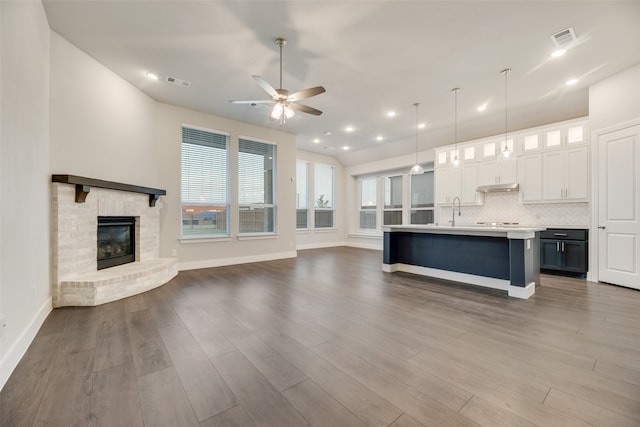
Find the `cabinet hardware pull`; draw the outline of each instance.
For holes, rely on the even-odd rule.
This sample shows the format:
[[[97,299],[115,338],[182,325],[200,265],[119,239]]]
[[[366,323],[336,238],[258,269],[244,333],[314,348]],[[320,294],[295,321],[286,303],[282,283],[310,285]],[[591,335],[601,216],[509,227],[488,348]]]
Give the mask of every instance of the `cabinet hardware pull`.
[[[566,251],[565,250],[565,242],[562,242],[562,252]]]
[[[556,236],[566,237],[568,235],[565,233],[554,233],[555,237]]]
[[[556,242],[556,249],[558,253],[560,250],[560,242]]]

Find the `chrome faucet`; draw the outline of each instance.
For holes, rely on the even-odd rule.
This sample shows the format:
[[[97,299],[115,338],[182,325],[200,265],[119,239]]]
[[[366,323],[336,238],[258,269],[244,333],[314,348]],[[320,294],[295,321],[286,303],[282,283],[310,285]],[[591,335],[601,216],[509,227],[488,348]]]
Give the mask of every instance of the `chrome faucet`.
[[[459,197],[457,195],[455,198],[454,196],[452,207],[452,215],[451,226],[454,227],[455,225],[455,205],[456,199],[458,202],[458,214],[460,217],[461,213],[461,201]]]

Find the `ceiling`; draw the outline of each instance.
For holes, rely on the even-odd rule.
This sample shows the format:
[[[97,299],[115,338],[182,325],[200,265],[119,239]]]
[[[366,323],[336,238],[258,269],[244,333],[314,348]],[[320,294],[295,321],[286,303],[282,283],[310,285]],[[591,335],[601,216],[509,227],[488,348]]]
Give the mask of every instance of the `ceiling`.
[[[505,81],[499,70],[512,67],[507,83],[508,129],[513,130],[588,115],[588,85],[640,62],[640,1],[498,1],[314,1],[157,1],[43,0],[51,29],[158,101],[168,103],[295,134],[299,149],[331,155],[348,165],[414,152],[416,139],[416,111],[413,104],[419,102],[418,117],[427,127],[419,131],[418,142],[420,151],[454,142],[454,99],[450,89],[458,86],[458,142],[501,133],[505,131]],[[269,98],[250,77],[256,73],[278,88],[279,52],[274,39],[285,37],[283,87],[293,92],[321,84],[328,92],[302,102],[325,112],[320,117],[299,113],[281,129],[277,121],[270,121],[268,107],[230,104],[231,99],[262,99]],[[555,48],[550,35],[572,26],[578,38],[563,57],[552,60],[549,55]],[[165,82],[167,75],[191,82],[189,89]],[[162,79],[154,82],[146,78],[147,71],[158,74]],[[573,86],[564,85],[569,78],[581,79]],[[481,113],[475,108],[487,102],[487,109]],[[397,113],[393,119],[386,115],[391,109]],[[347,133],[345,127],[352,126],[355,131]]]

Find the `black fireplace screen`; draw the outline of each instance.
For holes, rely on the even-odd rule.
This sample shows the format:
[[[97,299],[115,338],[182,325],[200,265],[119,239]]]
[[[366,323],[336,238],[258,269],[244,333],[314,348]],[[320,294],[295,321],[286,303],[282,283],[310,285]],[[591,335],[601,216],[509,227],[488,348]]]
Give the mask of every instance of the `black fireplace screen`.
[[[135,261],[135,217],[101,217],[98,217],[97,244],[97,268],[98,270],[128,263]]]

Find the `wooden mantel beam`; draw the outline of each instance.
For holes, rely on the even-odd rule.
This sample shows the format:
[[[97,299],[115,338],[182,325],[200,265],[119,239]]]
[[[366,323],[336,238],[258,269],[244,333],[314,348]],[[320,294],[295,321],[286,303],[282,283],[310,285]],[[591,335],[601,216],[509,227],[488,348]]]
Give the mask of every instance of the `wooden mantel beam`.
[[[154,207],[160,196],[166,195],[166,190],[108,181],[71,175],[55,174],[52,177],[52,182],[71,184],[76,186],[76,194],[75,199],[76,203],[84,203],[92,187],[140,193],[149,195],[149,206]]]

